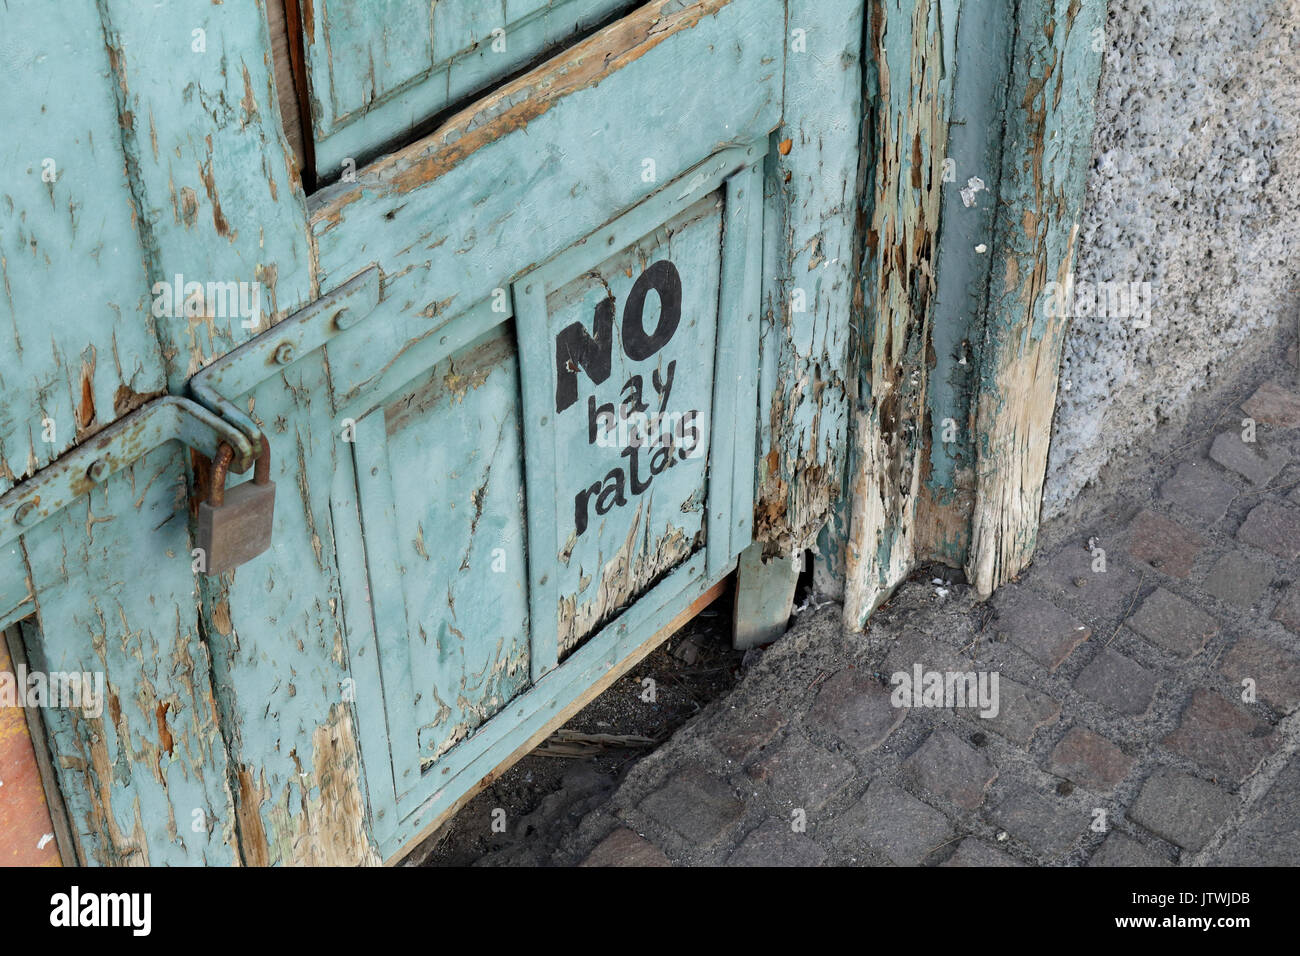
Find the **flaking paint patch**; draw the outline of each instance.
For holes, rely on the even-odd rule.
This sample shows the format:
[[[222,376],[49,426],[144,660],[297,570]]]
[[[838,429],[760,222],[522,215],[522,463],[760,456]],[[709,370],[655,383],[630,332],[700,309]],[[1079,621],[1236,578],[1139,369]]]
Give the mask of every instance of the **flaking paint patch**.
[[[857,350],[860,364],[856,393],[850,482],[849,539],[845,551],[845,628],[856,630],[910,570],[916,559],[917,506],[924,466],[930,325],[937,288],[933,269],[941,206],[942,162],[946,148],[952,79],[944,58],[944,35],[937,2],[917,0],[897,14],[876,5],[871,26],[871,45],[876,59],[869,67],[869,93],[874,83],[878,106],[866,128],[863,169],[870,217],[866,225],[863,277],[864,324]],[[890,66],[891,51],[899,62]]]
[[[364,802],[359,777],[359,755],[349,710],[341,704],[333,704],[326,721],[315,728],[312,735],[311,765],[299,770],[298,780],[287,783],[277,795],[269,792],[264,773],[255,775],[246,768],[239,769],[241,846],[247,865],[345,866],[379,865],[382,861],[366,835]]]
[[[579,645],[581,641],[622,610],[635,597],[692,554],[695,539],[679,528],[669,527],[655,539],[640,533],[644,504],[639,504],[624,543],[613,557],[602,565],[596,595],[587,601],[580,601],[578,594],[561,596],[558,611],[559,655],[561,659]]]

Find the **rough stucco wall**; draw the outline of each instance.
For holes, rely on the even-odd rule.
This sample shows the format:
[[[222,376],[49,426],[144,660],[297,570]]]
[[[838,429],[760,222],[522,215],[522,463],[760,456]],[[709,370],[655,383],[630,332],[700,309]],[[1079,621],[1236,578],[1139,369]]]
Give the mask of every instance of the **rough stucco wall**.
[[[1044,519],[1060,514],[1109,461],[1141,451],[1156,428],[1181,414],[1197,392],[1219,386],[1241,361],[1257,355],[1295,320],[1297,240],[1300,236],[1300,109],[1300,3],[1280,0],[1110,0],[1092,166],[1081,230],[1076,280],[1151,282],[1152,301],[1149,328],[1136,328],[1133,318],[1075,316],[1065,347],[1043,507]]]

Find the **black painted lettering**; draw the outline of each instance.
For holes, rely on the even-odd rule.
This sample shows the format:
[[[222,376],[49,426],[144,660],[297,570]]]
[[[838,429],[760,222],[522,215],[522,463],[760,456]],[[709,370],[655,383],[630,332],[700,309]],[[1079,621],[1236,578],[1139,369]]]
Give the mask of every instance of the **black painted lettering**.
[[[594,338],[580,322],[575,322],[561,331],[556,337],[556,412],[561,413],[578,400],[577,371],[581,366],[593,383],[599,385],[609,377],[611,370],[613,337],[614,305],[612,298],[599,303],[596,309]]]
[[[681,316],[682,290],[680,275],[672,261],[661,260],[650,265],[638,278],[630,292],[624,308],[623,325],[623,346],[628,357],[635,361],[642,361],[654,355],[671,339],[679,324]],[[657,292],[660,304],[660,316],[653,334],[647,334],[643,322],[646,296],[652,289]]]
[[[621,468],[617,468],[610,471],[606,477],[604,486],[597,501],[597,514],[604,515],[617,505],[621,507],[627,503],[624,491],[624,474]]]
[[[589,434],[589,444],[595,444],[601,435],[607,435],[616,429],[616,413],[614,405],[610,403],[597,404],[595,396],[589,396],[588,404]]]
[[[580,536],[585,532],[588,524],[589,498],[600,491],[601,483],[596,481],[590,486],[579,491],[575,497],[575,522],[576,534]]]

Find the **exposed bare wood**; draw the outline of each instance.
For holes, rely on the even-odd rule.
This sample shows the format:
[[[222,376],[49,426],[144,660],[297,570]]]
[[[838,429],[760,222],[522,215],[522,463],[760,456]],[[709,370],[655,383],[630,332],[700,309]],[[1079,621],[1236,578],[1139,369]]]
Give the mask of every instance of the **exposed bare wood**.
[[[313,142],[310,133],[309,93],[303,57],[302,30],[298,0],[266,0],[272,50],[277,97],[287,139],[308,193],[314,180]]]

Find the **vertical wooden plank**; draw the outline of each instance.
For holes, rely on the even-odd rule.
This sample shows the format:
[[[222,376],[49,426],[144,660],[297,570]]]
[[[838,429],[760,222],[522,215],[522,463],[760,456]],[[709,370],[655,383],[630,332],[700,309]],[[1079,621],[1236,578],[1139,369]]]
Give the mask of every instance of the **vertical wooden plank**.
[[[212,4],[209,0],[173,0],[161,20],[156,7],[127,0],[102,0],[103,28],[122,127],[121,142],[138,214],[138,228],[145,251],[152,310],[166,361],[169,391],[182,392],[187,379],[202,367],[317,296],[301,181],[283,130],[276,94],[265,2]]]
[[[287,142],[300,176],[304,175],[313,168],[308,159],[311,142],[310,132],[305,126],[302,104],[305,100],[305,77],[301,60],[301,29],[297,8],[297,0],[265,0],[271,41],[274,80],[277,100]]]
[[[180,446],[171,443],[116,474],[77,503],[34,528],[23,539],[38,606],[39,635],[25,641],[33,669],[90,675],[103,692],[81,708],[49,708],[45,713],[53,755],[82,860],[91,865],[229,865],[238,863],[234,805],[227,779],[227,756],[211,688],[208,652],[196,625],[196,601],[186,518],[184,453]]]
[[[856,262],[854,234],[856,187],[861,142],[863,2],[830,5],[822,0],[787,0],[784,46],[783,124],[773,136],[766,214],[768,248],[765,254],[761,390],[762,399],[754,535],[767,544],[769,554],[788,554],[811,545],[834,512],[834,502],[841,496],[849,431],[850,317],[854,309]]]
[[[1004,115],[1013,29],[990,29],[990,24],[1012,24],[1014,0],[991,0],[983,5],[964,7],[958,23],[952,115],[943,185],[942,220],[936,268],[937,288],[927,398],[926,458],[917,506],[916,556],[919,561],[933,560],[962,568],[966,559],[975,491],[974,399],[982,347],[992,242],[1001,171]]]
[[[722,302],[737,302],[735,309],[726,311],[720,318],[723,336],[732,342],[738,360],[733,382],[723,382],[723,386],[735,393],[737,413],[731,469],[732,495],[729,522],[729,546],[726,553],[728,563],[751,544],[754,537],[755,485],[760,347],[760,314],[762,303],[763,218],[766,156],[729,180],[727,188],[728,220],[724,233],[725,267]],[[722,567],[714,563],[710,552],[710,576],[718,574]]]
[[[120,149],[119,121],[95,2],[87,0],[53,4],[22,0],[0,9],[0,54],[5,65],[5,94],[0,110],[0,165],[7,173],[0,187],[0,389],[0,493],[36,471],[76,443],[129,412],[166,388],[162,360],[150,313],[144,257],[134,229],[139,209],[130,189]]]
[[[1095,116],[1093,104],[1100,72],[1101,51],[1094,48],[1094,34],[1106,12],[1101,0],[1019,0],[1006,119],[988,313],[975,414],[977,474],[976,498],[966,575],[982,596],[1017,574],[1032,556],[1036,536],[1060,358],[1068,320],[1048,307],[1047,284],[1066,281],[1072,267]]]
[[[559,655],[559,631],[556,611],[559,601],[559,584],[553,552],[557,538],[556,513],[549,503],[557,500],[556,449],[552,428],[548,428],[555,396],[555,371],[551,353],[552,339],[545,333],[549,325],[545,285],[542,277],[538,276],[513,287],[514,309],[523,354],[535,356],[535,361],[522,361],[520,367],[524,443],[529,452],[525,469],[526,501],[542,505],[527,508],[527,533],[529,560],[530,671],[533,684],[556,667]],[[540,350],[527,348],[527,342],[539,340],[543,343]]]
[[[864,128],[863,168],[866,227],[862,273],[863,302],[856,334],[858,359],[850,465],[850,523],[845,565],[845,627],[857,628],[913,566],[916,507],[924,461],[925,406],[935,291],[934,258],[937,252],[943,163],[951,107],[957,0],[884,0],[872,6],[867,38],[866,100],[873,105]]]
[[[393,483],[394,463],[390,459],[382,408],[357,422],[353,449],[363,532],[366,539],[365,556],[369,582],[369,600],[380,658],[384,667],[384,709],[388,716],[389,749],[391,753],[394,790],[399,801],[418,782],[420,764],[417,744],[418,736],[409,645],[411,637],[402,581],[407,569],[400,560],[397,543],[409,517],[396,512]]]
[[[203,578],[203,612],[224,732],[228,737],[237,797],[242,855],[248,865],[353,865],[378,862],[368,832],[365,775],[359,753],[354,712],[361,707],[383,710],[383,700],[356,694],[344,630],[332,503],[339,469],[352,469],[342,424],[333,411],[324,354],[318,350],[266,379],[245,396],[231,396],[261,424],[271,445],[272,479],[278,484],[272,547],[265,554],[219,578]],[[347,608],[347,616],[367,613],[364,606]]]

